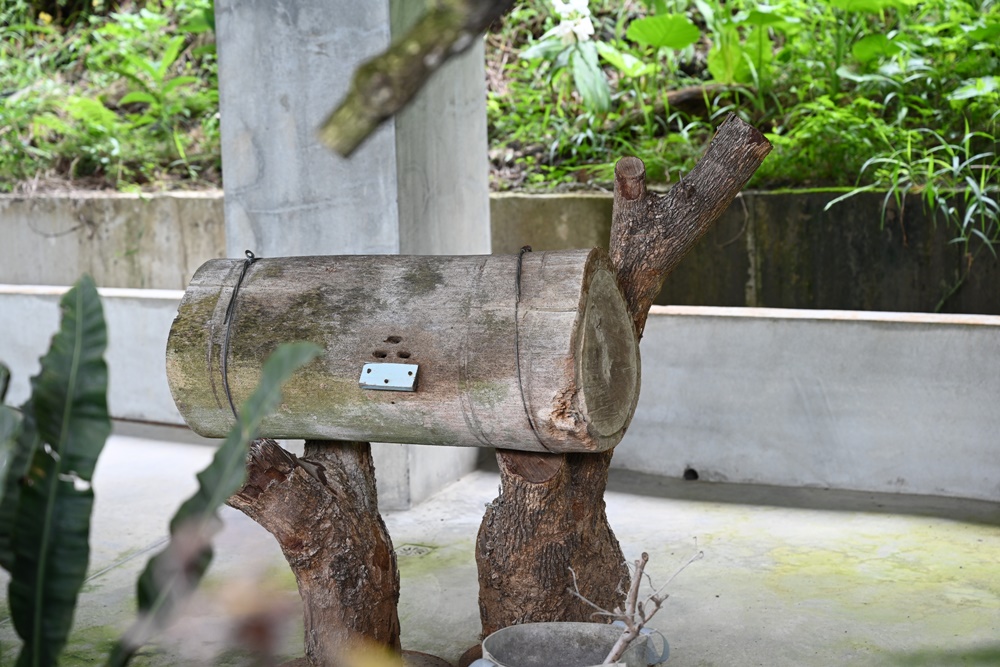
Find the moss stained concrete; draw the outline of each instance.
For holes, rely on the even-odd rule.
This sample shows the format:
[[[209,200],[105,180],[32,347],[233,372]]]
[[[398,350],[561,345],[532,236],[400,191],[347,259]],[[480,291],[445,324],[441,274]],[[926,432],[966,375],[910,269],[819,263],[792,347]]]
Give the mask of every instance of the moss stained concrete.
[[[670,582],[668,603],[651,624],[670,639],[673,667],[709,665],[995,665],[1000,654],[1000,571],[994,555],[1000,550],[1000,509],[996,504],[951,499],[675,481],[612,470],[607,501],[609,519],[629,559],[649,551],[651,580],[661,586],[697,551],[705,553]],[[134,582],[149,555],[160,546],[169,516],[193,489],[193,474],[207,464],[213,449],[204,446],[159,443],[115,436],[98,467],[91,573],[62,666],[99,665],[109,645],[134,617]],[[412,510],[386,513],[385,520],[398,550],[401,579],[400,615],[404,648],[432,653],[452,661],[476,642],[479,629],[474,541],[485,505],[497,495],[498,478],[494,471],[477,471]],[[227,509],[207,581],[174,627],[133,663],[142,667],[254,664],[245,647],[233,638],[234,624],[252,614],[268,614],[277,633],[276,653],[283,659],[301,654],[301,607],[291,575],[272,537],[240,513]],[[0,620],[0,662],[11,665],[17,648],[10,622]]]

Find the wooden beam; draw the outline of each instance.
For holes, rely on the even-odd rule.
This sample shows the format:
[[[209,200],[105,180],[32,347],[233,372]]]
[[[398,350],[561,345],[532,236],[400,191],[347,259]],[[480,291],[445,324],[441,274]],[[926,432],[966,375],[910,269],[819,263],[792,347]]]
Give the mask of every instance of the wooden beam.
[[[307,339],[323,347],[324,355],[295,374],[284,387],[282,408],[262,422],[261,434],[268,437],[497,447],[547,452],[602,451],[618,444],[632,416],[638,396],[639,357],[631,320],[606,252],[598,249],[503,256],[432,257],[386,256],[263,258],[249,266],[231,311],[228,307],[244,262],[214,259],[198,269],[184,296],[167,342],[167,378],[178,409],[195,432],[207,437],[221,437],[234,423],[225,388],[227,382],[238,405],[257,384],[263,359],[282,342]],[[376,391],[358,386],[365,364],[389,362],[411,366],[417,380],[415,392]]]

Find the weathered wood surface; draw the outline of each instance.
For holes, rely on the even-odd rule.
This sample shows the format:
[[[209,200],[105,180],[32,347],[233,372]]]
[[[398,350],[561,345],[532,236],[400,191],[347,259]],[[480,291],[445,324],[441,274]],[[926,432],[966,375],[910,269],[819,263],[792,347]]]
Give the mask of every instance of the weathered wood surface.
[[[257,260],[246,272],[232,313],[227,378],[236,405],[256,387],[264,359],[282,342],[307,339],[324,347],[324,355],[295,374],[285,386],[281,408],[262,423],[262,436],[493,447],[554,452],[606,450],[619,442],[633,414],[638,395],[639,357],[631,320],[605,252],[598,249],[523,254],[517,303],[517,256],[423,257],[393,256],[306,257]],[[227,306],[244,264],[241,260],[213,260],[202,266],[191,281],[171,330],[167,350],[167,374],[174,400],[187,423],[201,436],[222,437],[234,422],[223,387],[222,356]],[[358,382],[364,364],[372,361],[419,364],[416,393],[361,390]]]
[[[483,637],[512,624],[548,621],[593,621],[594,608],[567,593],[573,586],[573,571],[580,582],[581,593],[596,605],[609,610],[621,604],[622,592],[628,588],[629,575],[622,552],[607,520],[603,495],[607,481],[607,466],[583,465],[591,459],[610,461],[611,451],[594,454],[536,454],[518,451],[514,457],[498,450],[497,457],[501,473],[501,494],[487,507],[477,540],[476,549],[480,584],[479,603]]]
[[[304,605],[306,659],[313,665],[324,667],[359,663],[358,656],[374,646],[400,652],[400,627],[397,612],[399,577],[393,545],[378,510],[374,468],[368,442],[307,442],[303,458],[295,457],[270,440],[258,440],[253,442],[247,459],[248,481],[227,503],[245,513],[275,536],[294,574]]]
[[[616,164],[613,214],[609,253],[634,322],[637,335],[641,338],[648,313],[666,278],[724,212],[746,184],[771,150],[771,145],[760,132],[731,113],[721,125],[705,154],[695,167],[663,196],[646,191],[644,164],[636,157],[624,157]]]
[[[621,603],[630,581],[624,557],[605,515],[603,498],[613,451],[587,455],[541,455],[509,450],[497,450],[501,479],[500,495],[488,508],[477,539],[481,615],[485,634],[516,623],[568,620],[590,621],[592,611],[567,591],[570,567],[577,572],[580,592],[593,602],[608,610]],[[665,195],[657,196],[646,191],[644,165],[637,158],[623,158],[616,167],[611,255],[637,336],[641,336],[649,309],[664,279],[732,201],[768,154],[771,145],[758,131],[732,115],[720,127],[710,147],[698,165]]]

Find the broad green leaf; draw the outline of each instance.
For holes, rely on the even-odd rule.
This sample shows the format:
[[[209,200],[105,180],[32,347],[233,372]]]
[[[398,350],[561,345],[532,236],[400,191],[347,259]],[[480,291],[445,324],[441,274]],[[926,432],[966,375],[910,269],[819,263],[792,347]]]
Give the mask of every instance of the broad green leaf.
[[[107,409],[107,368],[103,355],[108,341],[100,300],[92,278],[85,276],[61,299],[62,323],[42,361],[40,374],[31,379],[32,395],[25,407],[32,419],[25,418],[25,431],[34,431],[37,444],[34,448],[30,432],[24,444],[34,449],[21,489],[13,527],[13,560],[9,597],[14,627],[24,642],[17,667],[54,666],[71,628],[77,596],[85,578],[89,554],[88,539],[93,498],[90,483],[98,457],[112,428]]]
[[[764,5],[760,5],[755,9],[750,11],[746,21],[749,24],[759,26],[771,26],[785,22],[785,17],[777,12],[777,8]]]
[[[7,476],[15,455],[18,437],[20,433],[22,420],[20,412],[8,406],[0,405],[0,498],[4,497],[7,480]],[[0,390],[0,395],[4,394]]]
[[[655,14],[665,14],[668,10],[666,0],[647,0],[646,4],[649,9]]]
[[[201,81],[198,77],[190,76],[178,76],[168,81],[163,87],[162,92],[164,97],[180,86],[197,84]]]
[[[571,54],[570,58],[575,87],[579,91],[585,105],[592,111],[599,113],[606,113],[610,107],[610,89],[603,71],[600,67],[596,48],[592,42],[579,43]]]
[[[1000,89],[1000,77],[994,76],[988,76],[975,79],[964,81],[962,86],[958,88],[947,96],[949,100],[955,101],[968,99],[993,94]]]
[[[19,432],[13,445],[5,474],[2,500],[0,500],[0,565],[9,572],[13,571],[15,558],[14,553],[14,532],[19,509],[22,481],[27,474],[30,464],[39,445],[37,430],[34,424],[34,411],[29,400],[22,408],[19,426]]]
[[[891,87],[899,87],[900,85],[898,81],[890,77],[879,74],[857,74],[853,72],[846,66],[841,66],[834,72],[841,78],[859,83],[874,82],[879,82]]]
[[[136,103],[143,103],[151,105],[154,105],[158,103],[157,97],[149,93],[140,91],[133,91],[122,97],[119,101],[119,105],[122,105]]]
[[[698,11],[702,16],[706,24],[711,27],[715,25],[715,14],[712,5],[704,0],[694,0],[694,4]]]
[[[679,50],[687,47],[696,42],[701,36],[700,30],[684,15],[659,15],[631,21],[625,37],[638,43],[659,48],[664,47]]]
[[[768,78],[771,63],[774,57],[773,50],[773,43],[767,27],[755,25],[748,31],[744,47],[745,59],[748,58],[756,71],[759,79]],[[743,67],[738,66],[735,75],[737,81],[741,83],[754,83],[750,70],[746,65],[746,60],[744,60]]]
[[[986,43],[995,43],[998,38],[1000,38],[1000,23],[992,23],[980,28],[971,31],[965,36],[971,39]]]
[[[707,65],[710,73],[715,81],[724,84],[731,84],[740,82],[739,72],[746,69],[746,63],[743,57],[743,50],[739,42],[738,34],[735,27],[728,27],[719,33],[719,38],[710,51],[707,57]]]
[[[179,55],[184,45],[185,37],[178,35],[173,38],[168,44],[163,56],[155,69],[155,80],[161,82],[165,79],[168,69],[175,61]]]
[[[197,34],[210,31],[214,31],[215,25],[214,8],[206,8],[193,13],[179,26],[179,30],[190,33]]]
[[[131,67],[130,75],[134,80],[141,81],[137,74],[140,72],[144,72],[152,79],[156,80],[158,71],[156,65],[152,62],[144,58],[142,58],[132,53],[128,53],[124,55],[124,62]]]
[[[208,54],[214,55],[217,51],[216,44],[214,43],[205,44],[195,47],[191,52],[192,57],[197,58],[201,58]]]
[[[655,64],[642,61],[629,53],[620,51],[610,44],[605,42],[595,42],[599,55],[623,74],[628,77],[633,77],[643,76],[655,72],[656,68]]]
[[[0,361],[0,402],[4,401],[9,386],[11,375],[9,368]]]
[[[526,60],[539,59],[552,59],[569,48],[558,39],[543,39],[533,44],[529,47],[521,52],[519,57]]]
[[[10,607],[15,629],[24,642],[17,663],[17,667],[47,667],[56,665],[71,630],[78,594],[85,580],[89,556],[89,530],[94,494],[88,484],[77,490],[72,479],[60,479],[60,463],[46,451],[38,449],[31,467],[31,482],[22,489],[15,531],[15,560],[9,590]]]
[[[857,60],[862,63],[867,63],[876,58],[895,55],[902,50],[899,44],[892,42],[883,34],[878,33],[866,36],[855,43],[852,48],[852,53]]]
[[[107,406],[108,369],[103,356],[107,345],[107,333],[101,304],[93,278],[85,275],[61,300],[61,329],[53,338],[49,351],[42,359],[40,373],[31,379],[31,399],[40,440],[51,447],[60,460],[60,472],[74,472],[87,482],[91,480],[98,457],[112,429]]]
[[[265,362],[258,387],[240,409],[237,422],[207,468],[198,474],[199,488],[179,509],[170,522],[171,541],[162,551],[150,559],[138,581],[137,593],[140,618],[118,643],[108,661],[108,665],[119,666],[127,664],[136,650],[149,640],[153,632],[166,626],[178,602],[188,595],[200,582],[212,559],[211,540],[219,528],[218,509],[245,483],[245,461],[249,443],[256,438],[261,422],[277,408],[281,399],[281,388],[296,370],[316,357],[322,350],[313,343],[282,344]]]

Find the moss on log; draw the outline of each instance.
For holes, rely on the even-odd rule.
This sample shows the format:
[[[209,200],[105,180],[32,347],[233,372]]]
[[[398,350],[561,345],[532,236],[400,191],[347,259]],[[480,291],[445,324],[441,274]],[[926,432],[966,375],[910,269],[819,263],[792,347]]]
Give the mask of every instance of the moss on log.
[[[226,331],[230,329],[226,375],[234,403],[239,404],[256,385],[263,360],[282,342],[307,339],[324,347],[324,355],[298,372],[285,386],[282,407],[262,424],[265,437],[498,447],[543,452],[604,451],[619,442],[634,412],[639,386],[638,348],[630,317],[606,254],[600,249],[505,256],[431,257],[393,256],[312,257],[261,259],[248,267],[228,326],[224,317],[244,263],[240,260],[211,260],[197,271],[181,304],[167,343],[167,375],[175,402],[192,430],[209,437],[221,437],[234,422],[224,390],[222,356]],[[414,393],[364,390],[358,383],[365,363],[417,364],[417,387]]]

